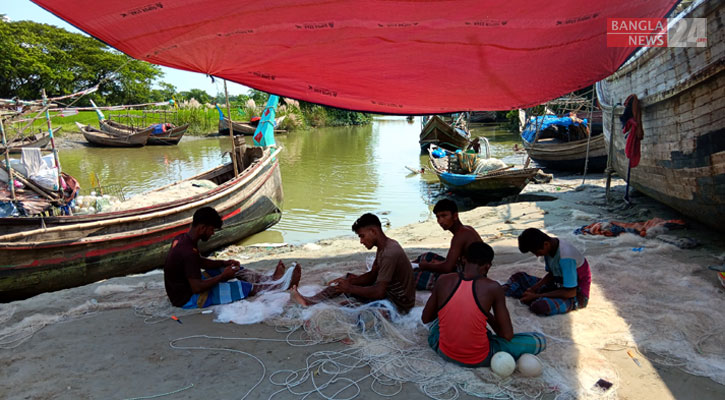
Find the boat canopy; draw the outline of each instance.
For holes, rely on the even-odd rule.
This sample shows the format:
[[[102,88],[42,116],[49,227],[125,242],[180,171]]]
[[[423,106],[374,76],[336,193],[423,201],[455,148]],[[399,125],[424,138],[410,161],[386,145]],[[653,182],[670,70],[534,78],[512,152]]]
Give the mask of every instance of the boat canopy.
[[[533,143],[536,137],[537,126],[541,132],[552,126],[568,127],[573,125],[576,126],[582,125],[586,127],[588,123],[587,119],[575,119],[568,116],[558,117],[555,115],[547,115],[543,116],[531,117],[524,128],[521,133],[521,137],[529,143]]]
[[[592,1],[566,0],[538,5],[528,0],[383,1],[379,0],[324,1],[314,0],[269,0],[263,1],[217,0],[33,0],[36,4],[129,56],[156,64],[215,76],[274,94],[347,109],[394,114],[429,114],[475,110],[501,110],[530,107],[582,88],[610,76],[637,47],[607,47],[607,18],[660,18],[667,15],[678,0],[630,0]]]

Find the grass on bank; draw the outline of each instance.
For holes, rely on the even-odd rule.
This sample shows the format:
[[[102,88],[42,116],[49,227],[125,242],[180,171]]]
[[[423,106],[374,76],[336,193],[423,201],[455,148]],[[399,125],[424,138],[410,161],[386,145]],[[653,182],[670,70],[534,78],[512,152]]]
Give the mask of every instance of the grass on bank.
[[[203,136],[218,133],[219,112],[215,109],[202,108],[169,110],[168,108],[157,113],[152,110],[136,110],[104,111],[105,117],[135,127],[145,127],[151,124],[168,122],[178,125],[189,123],[190,127],[186,134]],[[359,125],[371,123],[373,115],[312,105],[301,107],[295,102],[288,104],[281,104],[278,109],[277,116],[286,116],[277,128],[292,131],[299,129],[306,129],[323,126]],[[76,123],[98,127],[98,117],[95,111],[82,111],[75,115],[69,116],[62,116],[57,113],[51,113],[51,123],[54,128],[61,127],[58,137],[68,133],[79,133]],[[31,128],[25,131],[24,137],[34,133],[48,132],[46,120],[42,117],[33,122]],[[238,107],[232,110],[232,119],[242,121],[249,120],[248,114],[254,113],[255,109]],[[18,132],[27,122],[12,124],[6,124],[5,129],[8,140],[16,137]],[[261,112],[257,106],[257,113]]]

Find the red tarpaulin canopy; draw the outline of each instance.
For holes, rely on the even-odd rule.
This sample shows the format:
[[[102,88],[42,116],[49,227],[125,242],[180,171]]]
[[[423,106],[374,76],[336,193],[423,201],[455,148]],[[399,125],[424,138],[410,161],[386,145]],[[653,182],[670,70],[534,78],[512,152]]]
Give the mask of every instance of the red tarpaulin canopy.
[[[132,57],[156,64],[213,75],[268,92],[316,103],[350,109],[397,114],[437,113],[466,110],[501,110],[531,106],[587,86],[610,75],[626,60],[635,48],[607,48],[606,43],[607,18],[656,18],[666,16],[677,0],[635,0],[534,2],[529,0],[415,1],[356,0],[352,1],[277,0],[253,1],[231,0],[32,0],[37,4],[84,31]]]

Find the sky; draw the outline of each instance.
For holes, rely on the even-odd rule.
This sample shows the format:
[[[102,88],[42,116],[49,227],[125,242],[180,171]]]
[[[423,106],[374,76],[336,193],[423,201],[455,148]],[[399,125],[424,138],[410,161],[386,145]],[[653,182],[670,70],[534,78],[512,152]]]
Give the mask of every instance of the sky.
[[[80,33],[84,33],[52,14],[33,3],[29,0],[0,0],[0,14],[4,14],[12,21],[28,20],[40,23],[44,23],[57,26],[72,32]],[[161,66],[164,76],[160,79],[175,86],[178,91],[187,91],[191,89],[202,89],[212,96],[215,96],[219,93],[223,94],[223,82],[217,78],[213,84],[210,79],[203,74],[195,73]],[[230,95],[245,94],[249,89],[245,86],[230,82],[228,82],[228,90]]]

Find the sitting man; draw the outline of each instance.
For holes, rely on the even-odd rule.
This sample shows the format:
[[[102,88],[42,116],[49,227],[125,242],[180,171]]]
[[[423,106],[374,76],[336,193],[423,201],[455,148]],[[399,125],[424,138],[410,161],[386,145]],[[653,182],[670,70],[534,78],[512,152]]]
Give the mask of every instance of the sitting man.
[[[542,334],[534,333],[524,333],[514,334],[509,314],[506,306],[503,288],[495,281],[487,278],[487,273],[491,266],[494,254],[493,249],[485,243],[477,242],[470,245],[465,254],[463,272],[441,275],[426,304],[421,317],[423,323],[434,322],[430,327],[428,343],[443,359],[467,367],[490,366],[491,356],[500,351],[508,352],[516,360],[524,353],[538,354],[546,348],[546,341]],[[496,334],[491,333],[487,328],[487,324],[491,326]]]
[[[519,249],[522,253],[531,252],[537,257],[544,256],[547,274],[541,279],[522,272],[518,272],[510,277],[505,285],[507,296],[521,299],[522,303],[527,304],[532,312],[539,315],[546,316],[566,313],[573,310],[586,307],[589,297],[591,278],[590,267],[585,257],[569,242],[550,236],[535,228],[528,228],[518,237]]]
[[[329,286],[317,294],[311,297],[302,296],[294,286],[291,291],[292,299],[305,307],[343,294],[351,295],[362,302],[367,302],[386,299],[393,303],[400,313],[406,313],[415,305],[415,291],[412,268],[410,262],[402,248],[397,241],[387,237],[382,230],[381,222],[376,215],[365,213],[353,224],[352,229],[359,237],[361,242],[368,250],[376,247],[376,257],[371,270],[359,276],[352,274],[331,281]]]
[[[280,261],[271,277],[259,274],[241,267],[237,260],[213,260],[201,256],[198,249],[198,240],[207,241],[222,225],[222,219],[212,207],[203,207],[194,213],[191,227],[188,232],[181,234],[174,238],[164,266],[164,281],[167,295],[174,306],[186,308],[204,308],[212,305],[227,304],[253,295],[261,290],[284,289],[298,283],[301,277],[301,267],[298,265],[285,271],[284,264]],[[228,281],[236,277],[240,280]]]
[[[480,236],[474,228],[467,225],[463,225],[459,219],[457,204],[449,199],[442,199],[436,203],[433,210],[439,225],[453,234],[449,250],[445,258],[433,252],[428,252],[420,255],[413,261],[418,267],[413,269],[417,290],[432,290],[439,275],[456,272],[458,266],[462,265],[461,258],[470,243],[483,242]]]

